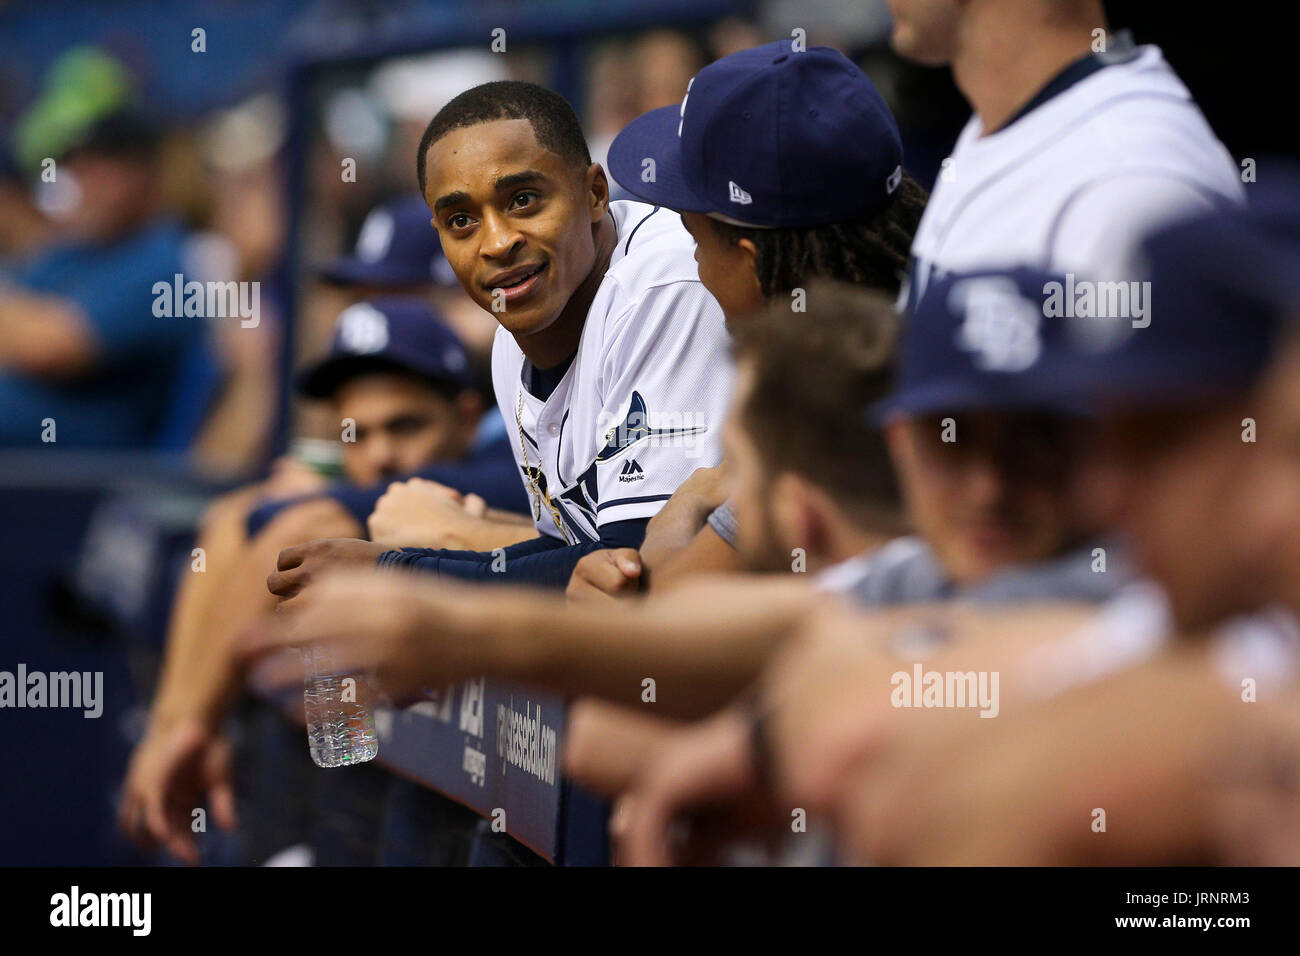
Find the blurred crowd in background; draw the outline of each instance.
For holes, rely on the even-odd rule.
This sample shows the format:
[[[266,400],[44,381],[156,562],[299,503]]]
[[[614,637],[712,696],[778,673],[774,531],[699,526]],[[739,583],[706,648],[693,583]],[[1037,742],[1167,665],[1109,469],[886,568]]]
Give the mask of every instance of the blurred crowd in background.
[[[339,309],[357,295],[322,282],[318,269],[357,241],[367,213],[382,201],[414,192],[414,148],[429,117],[456,92],[495,78],[540,81],[566,95],[583,118],[595,161],[630,118],[681,99],[690,76],[715,58],[786,34],[790,22],[804,24],[807,44],[836,46],[860,64],[882,91],[899,121],[910,172],[928,188],[968,112],[945,71],[905,63],[888,49],[889,12],[885,1],[659,3],[651,10],[585,2],[483,6],[448,2],[369,4],[331,0],[276,0],[264,3],[102,4],[0,4],[0,136],[0,328],[28,331],[0,353],[0,447],[41,446],[43,420],[67,412],[56,446],[161,451],[218,480],[258,473],[293,433],[319,434],[323,422],[286,400],[289,370],[322,350]],[[126,304],[140,301],[130,287],[176,271],[206,281],[259,282],[259,321],[163,322]],[[1139,40],[1161,42],[1231,150],[1240,155],[1259,145],[1260,129],[1246,124],[1232,100],[1248,79],[1239,70],[1213,72],[1176,24],[1142,35],[1143,11],[1119,9],[1112,21],[1134,21]],[[433,299],[476,355],[488,350],[494,324],[463,298],[446,272]],[[77,322],[90,322],[102,350],[93,354]],[[508,24],[503,53],[491,50],[497,21]],[[639,20],[661,25],[629,30]]]
[[[323,435],[324,421],[310,409],[285,406],[289,371],[322,351],[340,309],[373,291],[367,284],[330,282],[320,269],[361,240],[367,213],[385,201],[415,194],[414,155],[428,117],[462,89],[494,79],[521,78],[560,88],[579,108],[597,163],[615,134],[634,116],[680,100],[690,77],[711,59],[770,40],[780,4],[666,4],[658,16],[682,26],[581,34],[591,4],[561,4],[575,32],[561,45],[527,22],[504,36],[505,52],[493,52],[485,17],[480,45],[385,56],[423,32],[430,47],[471,30],[461,6],[284,3],[185,6],[165,14],[153,4],[112,11],[74,5],[55,14],[21,2],[4,9],[6,44],[25,51],[0,72],[0,128],[4,134],[0,192],[0,322],[29,345],[7,347],[0,364],[0,446],[160,451],[209,479],[239,478],[262,470],[290,433]],[[899,98],[901,83],[924,88],[924,110],[896,104],[915,174],[932,178],[966,112],[945,76],[898,62],[885,45],[889,19],[884,3],[811,5],[808,44],[832,44],[857,58],[887,94]],[[154,282],[176,273],[201,282],[259,282],[257,318],[159,319],[146,308]],[[449,270],[433,270],[426,293],[483,367],[496,324],[462,295]],[[439,12],[460,15],[443,31],[428,20]],[[50,43],[53,17],[60,20],[59,43]],[[41,423],[55,421],[55,442]],[[383,240],[371,226],[370,247]]]

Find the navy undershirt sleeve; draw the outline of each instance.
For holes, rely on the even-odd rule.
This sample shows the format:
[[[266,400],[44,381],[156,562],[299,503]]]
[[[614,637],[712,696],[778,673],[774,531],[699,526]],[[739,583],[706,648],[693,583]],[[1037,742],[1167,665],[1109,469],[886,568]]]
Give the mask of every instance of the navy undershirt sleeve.
[[[380,568],[405,568],[415,571],[484,582],[523,583],[554,589],[565,588],[580,558],[594,551],[607,548],[641,547],[648,518],[612,523],[601,528],[601,541],[569,546],[557,538],[545,535],[502,549],[497,553],[422,549],[406,549],[384,552],[377,561]]]
[[[416,476],[441,483],[465,493],[475,493],[484,499],[488,507],[523,514],[527,512],[529,505],[510,446],[508,434],[504,432],[471,451],[467,459],[430,465],[416,473]],[[250,512],[245,528],[249,537],[258,535],[274,517],[287,508],[304,501],[327,497],[337,501],[363,528],[376,503],[389,487],[391,480],[361,487],[339,482],[320,493],[263,502]]]

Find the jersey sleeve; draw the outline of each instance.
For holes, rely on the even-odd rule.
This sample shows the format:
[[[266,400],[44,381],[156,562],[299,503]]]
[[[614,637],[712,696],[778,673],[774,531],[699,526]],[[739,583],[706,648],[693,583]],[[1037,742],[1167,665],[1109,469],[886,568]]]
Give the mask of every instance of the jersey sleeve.
[[[1120,173],[1097,181],[1078,191],[1062,209],[1048,238],[1048,267],[1056,271],[1079,270],[1075,263],[1086,264],[1089,278],[1105,281],[1131,281],[1140,277],[1142,269],[1138,255],[1141,242],[1162,224],[1181,217],[1206,212],[1231,202],[1228,198],[1193,181],[1154,171]]]
[[[603,527],[601,541],[566,546],[559,540],[546,535],[490,552],[481,552],[407,548],[382,553],[376,563],[379,568],[400,569],[486,583],[524,584],[556,590],[565,589],[578,562],[586,555],[602,548],[622,547],[639,548],[644,539],[646,520],[621,522]]]
[[[721,432],[727,410],[732,372],[729,343],[720,306],[698,281],[678,281],[654,287],[641,296],[624,317],[605,355],[598,434],[605,440],[596,457],[597,526],[652,517],[696,468],[714,466],[721,460]]]
[[[707,519],[707,524],[723,540],[734,549],[737,548],[737,517],[732,503],[729,498],[711,512]]]

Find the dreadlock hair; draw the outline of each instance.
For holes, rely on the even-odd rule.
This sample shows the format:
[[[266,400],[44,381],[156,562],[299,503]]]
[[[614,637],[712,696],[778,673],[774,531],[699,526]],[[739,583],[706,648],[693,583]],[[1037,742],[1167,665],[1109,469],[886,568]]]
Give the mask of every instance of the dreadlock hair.
[[[521,81],[507,80],[488,82],[471,88],[454,97],[435,115],[426,128],[420,141],[417,159],[417,177],[422,196],[426,185],[426,156],[430,146],[452,130],[504,119],[528,119],[538,143],[584,171],[591,165],[590,153],[578,117],[569,103],[560,95],[539,85]]]
[[[894,294],[898,293],[906,268],[910,247],[928,197],[926,192],[906,171],[889,204],[869,220],[796,228],[761,229],[738,226],[710,218],[713,230],[725,241],[735,245],[742,238],[753,241],[756,251],[756,270],[763,296],[768,299],[805,286],[814,277],[844,281]]]

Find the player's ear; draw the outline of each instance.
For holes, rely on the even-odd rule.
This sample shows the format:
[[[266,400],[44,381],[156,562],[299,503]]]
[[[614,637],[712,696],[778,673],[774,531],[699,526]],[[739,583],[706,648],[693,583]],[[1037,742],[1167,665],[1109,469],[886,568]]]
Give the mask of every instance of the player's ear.
[[[911,435],[906,421],[900,417],[894,417],[887,420],[882,427],[882,433],[885,440],[887,451],[896,473],[900,472],[900,462],[907,458],[910,452]]]
[[[593,224],[599,222],[604,216],[608,208],[610,200],[610,189],[607,176],[600,163],[592,163],[588,168],[585,176],[584,191],[587,197]]]
[[[770,485],[769,507],[774,528],[783,549],[800,548],[807,550],[818,550],[821,543],[821,527],[815,516],[816,512],[813,489],[804,478],[791,472],[782,472]]]
[[[743,264],[741,268],[744,274],[750,278],[751,294],[755,302],[760,304],[764,299],[762,285],[759,275],[757,250],[753,241],[747,238],[741,238],[735,241],[734,247],[742,258]]]
[[[747,238],[740,238],[735,242],[736,247],[745,258],[750,272],[757,276],[758,271],[757,266],[757,250],[753,241]]]

